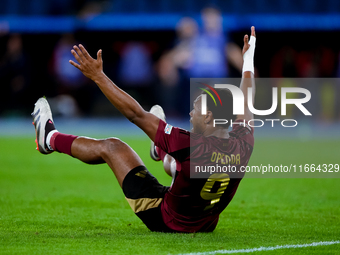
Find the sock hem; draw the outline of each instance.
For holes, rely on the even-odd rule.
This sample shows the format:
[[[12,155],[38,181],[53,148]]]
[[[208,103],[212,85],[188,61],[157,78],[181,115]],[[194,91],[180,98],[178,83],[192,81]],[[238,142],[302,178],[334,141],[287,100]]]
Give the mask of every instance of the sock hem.
[[[50,131],[47,136],[46,139],[46,144],[48,149],[52,151],[56,150],[55,149],[55,144],[54,142],[56,137],[59,133],[57,129]]]

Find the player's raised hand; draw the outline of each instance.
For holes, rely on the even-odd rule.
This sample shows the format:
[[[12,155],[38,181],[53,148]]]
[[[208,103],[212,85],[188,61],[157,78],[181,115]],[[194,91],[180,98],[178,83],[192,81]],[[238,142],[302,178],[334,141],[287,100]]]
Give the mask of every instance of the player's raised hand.
[[[77,68],[87,77],[95,81],[95,80],[97,76],[102,74],[103,72],[102,51],[103,50],[99,50],[97,53],[97,59],[93,59],[89,54],[83,45],[79,44],[79,46],[74,45],[72,50],[71,51],[71,52],[77,61],[78,63],[75,62],[71,60],[68,62]]]
[[[251,38],[249,41],[248,35],[245,35],[244,38],[244,44],[242,52],[242,55],[244,55],[248,49],[249,49],[251,44],[255,44],[255,40],[251,40]],[[256,39],[255,28],[253,25],[251,28],[251,36],[255,37]]]

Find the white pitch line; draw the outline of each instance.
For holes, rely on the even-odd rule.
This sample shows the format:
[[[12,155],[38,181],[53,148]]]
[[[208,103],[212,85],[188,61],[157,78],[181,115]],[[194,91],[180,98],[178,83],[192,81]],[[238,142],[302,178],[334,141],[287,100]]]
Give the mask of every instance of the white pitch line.
[[[204,255],[225,254],[246,253],[251,253],[259,251],[268,251],[281,249],[300,248],[308,247],[321,246],[329,245],[338,244],[340,243],[340,239],[335,241],[327,241],[315,242],[307,244],[286,245],[281,245],[270,247],[249,248],[249,249],[229,250],[220,250],[208,252],[189,253],[181,254],[177,254],[180,255]]]

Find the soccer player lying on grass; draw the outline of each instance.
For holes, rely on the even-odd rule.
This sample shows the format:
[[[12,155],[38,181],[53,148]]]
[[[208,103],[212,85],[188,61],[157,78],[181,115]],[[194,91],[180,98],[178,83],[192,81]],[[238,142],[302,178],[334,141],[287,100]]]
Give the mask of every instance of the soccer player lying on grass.
[[[233,163],[238,169],[248,163],[254,144],[253,129],[246,125],[233,125],[232,131],[228,133],[228,126],[219,125],[214,127],[213,123],[215,111],[209,102],[206,116],[201,114],[201,96],[197,97],[190,115],[193,128],[190,132],[172,126],[166,123],[164,113],[160,106],[154,106],[150,112],[145,111],[134,99],[118,87],[103,73],[102,64],[102,50],[98,51],[96,60],[91,57],[82,45],[74,46],[71,51],[78,63],[70,61],[72,65],[79,69],[84,75],[94,81],[114,106],[128,119],[144,131],[153,142],[151,150],[153,159],[162,159],[168,174],[172,168],[173,181],[171,187],[162,186],[149,172],[138,155],[127,144],[116,138],[94,139],[64,134],[57,131],[54,125],[50,108],[46,99],[41,98],[36,102],[33,115],[37,139],[37,148],[41,153],[46,154],[56,151],[67,154],[89,164],[107,163],[115,175],[131,207],[135,213],[151,231],[170,232],[210,232],[214,230],[219,219],[219,215],[226,207],[232,199],[243,176],[234,177],[230,174],[223,173],[205,178],[190,178],[190,162],[197,162],[203,166],[217,163],[211,161],[212,153],[220,153],[226,156],[237,156],[239,160]],[[255,28],[252,26],[250,42],[247,35],[244,36],[244,46],[242,52],[244,61],[242,79],[240,87],[247,99],[247,88],[252,87],[255,92],[253,59],[255,46]],[[227,107],[225,115],[232,116],[232,97],[229,90],[217,90],[222,99],[229,98],[230,102],[224,103]],[[237,116],[237,120],[249,120],[253,118],[245,99],[245,115]]]

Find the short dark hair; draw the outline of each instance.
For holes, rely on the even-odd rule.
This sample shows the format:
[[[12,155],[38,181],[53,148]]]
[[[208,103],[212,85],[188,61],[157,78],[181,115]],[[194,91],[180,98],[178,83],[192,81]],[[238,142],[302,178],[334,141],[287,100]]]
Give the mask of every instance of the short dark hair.
[[[210,95],[204,91],[201,93],[207,95],[207,110],[212,112],[214,120],[215,119],[224,119],[228,120],[228,122],[224,127],[226,128],[230,126],[230,120],[235,121],[236,117],[233,113],[233,97],[231,91],[228,89],[215,89],[221,100],[222,104],[220,103],[218,98],[214,92],[210,89],[205,89],[209,92],[214,96],[216,103],[213,100]]]

